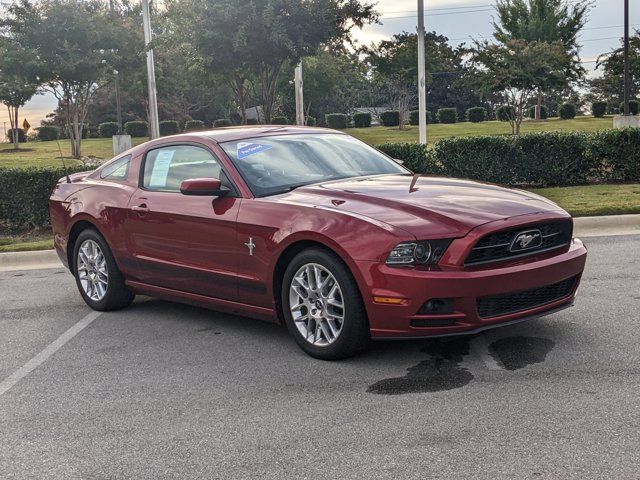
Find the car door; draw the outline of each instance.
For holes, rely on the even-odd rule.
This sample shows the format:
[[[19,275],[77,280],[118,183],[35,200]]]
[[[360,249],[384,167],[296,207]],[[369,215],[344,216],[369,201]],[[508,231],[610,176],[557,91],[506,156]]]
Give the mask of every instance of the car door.
[[[128,247],[135,257],[137,265],[137,276],[142,283],[222,299],[237,300],[237,264],[238,248],[236,222],[241,199],[218,160],[211,151],[202,146],[181,144],[162,146],[148,151],[141,167],[139,188],[130,199],[128,217],[125,225]],[[181,181],[192,178],[219,178],[230,191],[227,195],[219,197],[205,196],[188,196],[180,193]]]

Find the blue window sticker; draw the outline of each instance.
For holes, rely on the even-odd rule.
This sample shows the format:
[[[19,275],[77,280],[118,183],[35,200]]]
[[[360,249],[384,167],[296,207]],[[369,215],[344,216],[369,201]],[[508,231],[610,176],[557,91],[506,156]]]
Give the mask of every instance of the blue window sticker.
[[[243,159],[249,156],[263,152],[271,149],[274,146],[254,143],[239,142],[237,145],[237,155],[238,159]]]

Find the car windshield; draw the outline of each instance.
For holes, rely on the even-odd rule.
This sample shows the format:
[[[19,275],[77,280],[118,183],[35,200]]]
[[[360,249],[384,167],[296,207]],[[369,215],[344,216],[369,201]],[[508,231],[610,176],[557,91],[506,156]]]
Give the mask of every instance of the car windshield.
[[[221,144],[253,192],[257,196],[267,196],[290,191],[297,187],[328,180],[385,174],[405,174],[409,172],[392,160],[368,145],[347,135],[337,134],[295,134],[250,138]]]

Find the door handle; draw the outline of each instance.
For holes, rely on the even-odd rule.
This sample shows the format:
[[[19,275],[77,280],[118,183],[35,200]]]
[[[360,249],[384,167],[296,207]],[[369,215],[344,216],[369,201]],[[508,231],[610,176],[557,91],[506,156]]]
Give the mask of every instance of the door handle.
[[[137,206],[133,206],[132,205],[131,210],[137,213],[142,214],[149,212],[150,210],[147,206],[147,205],[143,203],[143,204]]]

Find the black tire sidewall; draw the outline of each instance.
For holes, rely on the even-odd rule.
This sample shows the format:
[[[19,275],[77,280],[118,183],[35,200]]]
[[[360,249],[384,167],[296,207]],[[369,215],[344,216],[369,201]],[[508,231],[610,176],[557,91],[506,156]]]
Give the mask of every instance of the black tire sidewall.
[[[73,274],[75,278],[78,289],[83,299],[92,309],[100,311],[106,311],[124,307],[130,304],[133,300],[134,294],[124,285],[124,279],[118,268],[110,248],[102,236],[95,230],[89,228],[81,232],[77,238],[74,245],[73,258]],[[96,301],[87,296],[81,285],[77,269],[78,255],[81,245],[87,240],[91,240],[97,243],[102,251],[106,261],[108,272],[108,279],[107,290],[102,300]]]
[[[325,360],[335,360],[348,357],[357,354],[365,348],[370,336],[368,321],[358,286],[350,271],[340,258],[335,255],[320,249],[308,249],[298,254],[290,263],[284,273],[281,294],[281,303],[286,325],[296,342],[305,352],[314,357]],[[296,326],[290,311],[289,298],[289,290],[293,277],[300,267],[309,263],[316,263],[326,268],[336,279],[341,288],[345,309],[344,323],[339,336],[332,344],[322,347],[314,346],[304,338]]]

